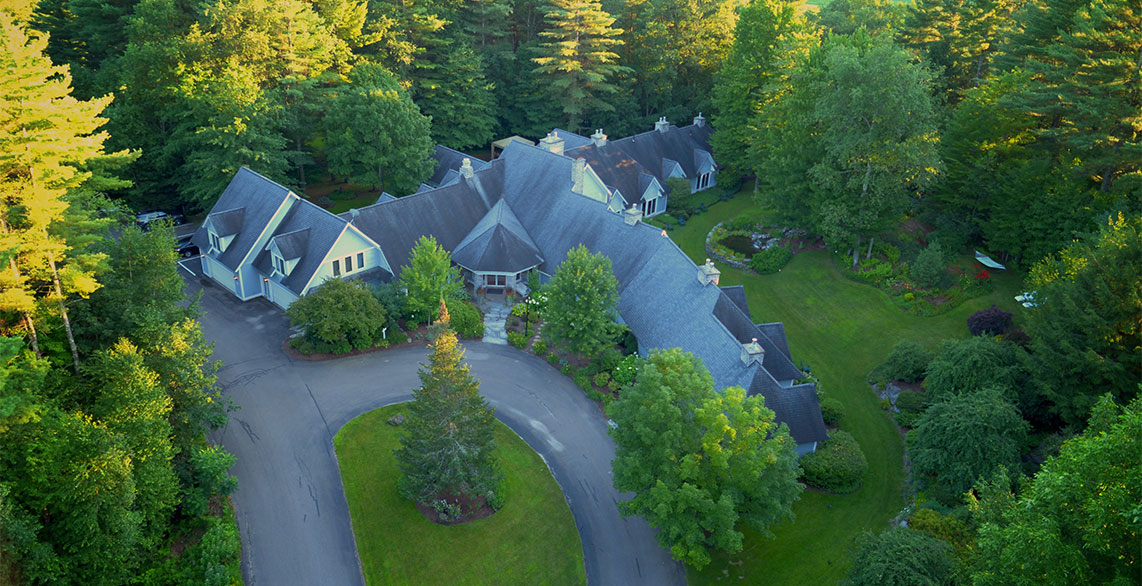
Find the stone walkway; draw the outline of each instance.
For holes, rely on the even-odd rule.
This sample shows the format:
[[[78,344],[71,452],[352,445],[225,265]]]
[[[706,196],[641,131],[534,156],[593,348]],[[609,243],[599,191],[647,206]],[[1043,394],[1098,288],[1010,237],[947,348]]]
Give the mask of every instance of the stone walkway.
[[[502,304],[494,304],[488,303],[482,305],[481,309],[485,312],[484,322],[485,324],[485,333],[482,341],[496,344],[507,345],[506,324],[506,319],[511,309]]]

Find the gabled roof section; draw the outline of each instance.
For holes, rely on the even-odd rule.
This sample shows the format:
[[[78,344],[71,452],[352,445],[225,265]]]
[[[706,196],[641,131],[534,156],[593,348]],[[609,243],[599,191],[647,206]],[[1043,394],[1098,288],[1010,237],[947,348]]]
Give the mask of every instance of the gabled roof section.
[[[448,147],[437,145],[431,157],[438,163],[428,183],[433,186],[442,186],[450,181],[449,171],[454,171],[457,175],[464,159],[470,159],[473,170],[480,170],[488,167],[489,163]]]
[[[299,200],[288,188],[270,180],[246,167],[242,166],[220,196],[213,209],[223,211],[210,214],[206,222],[213,224],[215,215],[219,215],[220,230],[231,231],[236,235],[225,251],[217,257],[218,261],[232,270],[237,270],[250,253],[255,244],[267,229],[275,214],[290,200]],[[206,230],[198,230],[194,240],[204,251],[210,244],[206,240]],[[241,208],[241,214],[230,213]]]
[[[744,286],[738,285],[733,286],[724,286],[720,288],[729,300],[730,299],[745,314],[747,318],[751,318]],[[784,337],[784,331],[782,328],[780,336]]]
[[[764,333],[754,324],[749,316],[741,310],[738,305],[719,289],[720,295],[713,309],[714,316],[735,338],[741,344],[747,343],[756,338],[758,343],[765,351],[763,366],[777,381],[785,381],[794,380],[805,376],[791,361],[787,353],[783,351]]]
[[[759,370],[753,382],[746,391],[749,396],[762,395],[768,408],[774,411],[776,421],[787,425],[791,435],[797,443],[802,444],[813,442],[822,442],[828,439],[827,431],[821,415],[819,402],[817,398],[815,384],[803,384],[790,387],[781,387],[763,370]]]
[[[453,251],[490,209],[502,190],[503,180],[503,166],[494,161],[475,173],[472,179],[461,179],[454,183],[429,191],[415,193],[395,200],[361,208],[358,215],[351,219],[351,223],[379,245],[394,270],[394,276],[399,276],[402,267],[408,264],[411,251],[421,236],[434,236],[439,244],[447,250]]]
[[[237,208],[224,211],[214,212],[208,215],[204,222],[214,233],[220,237],[225,237],[237,234],[241,231],[245,210],[244,208]]]
[[[280,283],[299,296],[305,291],[306,286],[320,267],[331,249],[348,226],[348,222],[343,218],[327,211],[306,200],[297,200],[286,214],[270,241],[277,243],[280,250],[285,245],[299,260],[289,275],[280,279]],[[255,268],[267,275],[272,274],[272,266],[268,244],[266,249],[260,252],[254,263]]]
[[[537,266],[544,261],[535,244],[514,213],[504,200],[500,199],[456,247],[452,254],[453,261],[469,270],[497,272],[518,272]]]
[[[307,251],[309,236],[309,227],[273,236],[268,243],[267,248],[275,245],[283,260],[290,260],[299,259]]]
[[[668,171],[664,161],[668,159],[677,163],[688,178],[693,178],[698,168],[696,151],[710,152],[709,139],[711,132],[710,125],[700,126],[689,125],[684,127],[671,126],[664,132],[654,130],[610,142],[608,146],[618,147],[628,156],[639,162],[642,166],[652,171],[661,183],[667,176],[663,174]]]
[[[565,150],[565,155],[573,159],[578,158],[583,158],[607,185],[618,190],[637,201],[641,198],[644,189],[641,189],[641,175],[650,173],[640,163],[627,155],[621,148],[609,143],[601,147],[595,146],[593,142],[588,140],[587,144],[573,149]]]
[[[757,326],[777,347],[784,355],[791,358],[791,354],[788,345],[787,337],[783,323],[778,322],[763,324],[757,324]]]

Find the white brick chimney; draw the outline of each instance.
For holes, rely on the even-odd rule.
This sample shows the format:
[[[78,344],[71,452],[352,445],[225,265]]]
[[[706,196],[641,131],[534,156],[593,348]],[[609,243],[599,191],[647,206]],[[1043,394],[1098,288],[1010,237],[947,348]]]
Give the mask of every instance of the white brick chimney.
[[[655,130],[665,133],[669,128],[669,123],[664,115],[655,123]]]
[[[465,179],[470,179],[474,176],[474,171],[471,162],[469,158],[464,158],[460,167],[459,174]]]
[[[763,361],[765,352],[763,348],[757,343],[757,338],[753,338],[751,342],[742,344],[741,359],[746,366],[756,363],[760,365]]]
[[[711,259],[707,258],[705,264],[698,267],[698,279],[702,284],[703,286],[711,284],[718,285],[720,277],[720,271],[716,268]]]
[[[544,138],[540,140],[540,144],[541,148],[557,155],[562,155],[564,152],[564,140],[556,134],[558,133],[553,131]]]
[[[608,139],[607,135],[602,132],[602,129],[597,129],[595,133],[590,137],[594,143],[596,147],[602,147],[606,145]]]
[[[633,204],[630,208],[624,211],[624,220],[627,225],[633,226],[639,223],[642,218],[642,211],[637,204]]]
[[[699,127],[704,127],[706,123],[706,119],[701,112],[693,119],[693,125]]]

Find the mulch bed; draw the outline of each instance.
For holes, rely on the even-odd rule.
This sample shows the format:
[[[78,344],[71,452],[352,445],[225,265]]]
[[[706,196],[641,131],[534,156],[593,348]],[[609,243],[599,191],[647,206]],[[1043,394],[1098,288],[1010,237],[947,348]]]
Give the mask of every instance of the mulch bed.
[[[433,507],[431,503],[416,502],[416,508],[425,518],[434,523],[447,526],[456,525],[489,517],[496,512],[492,507],[488,505],[483,497],[468,495],[462,493],[458,495],[442,495],[443,500],[453,504],[460,503],[462,518],[445,520]]]
[[[427,347],[429,343],[427,336],[429,329],[429,325],[422,325],[416,329],[405,333],[408,337],[406,341],[398,344],[392,344],[383,347],[378,346],[362,350],[354,350],[348,353],[340,354],[323,353],[305,354],[300,353],[290,345],[291,338],[283,339],[282,350],[291,359],[306,361],[321,361],[337,359],[373,353],[400,348],[411,347]]]

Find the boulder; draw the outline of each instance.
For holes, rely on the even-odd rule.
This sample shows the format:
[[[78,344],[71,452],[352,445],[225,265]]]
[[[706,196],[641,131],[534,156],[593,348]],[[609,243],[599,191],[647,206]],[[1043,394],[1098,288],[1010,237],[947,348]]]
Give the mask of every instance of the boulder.
[[[399,426],[403,423],[404,419],[403,414],[397,414],[387,420],[387,424],[394,426]]]

